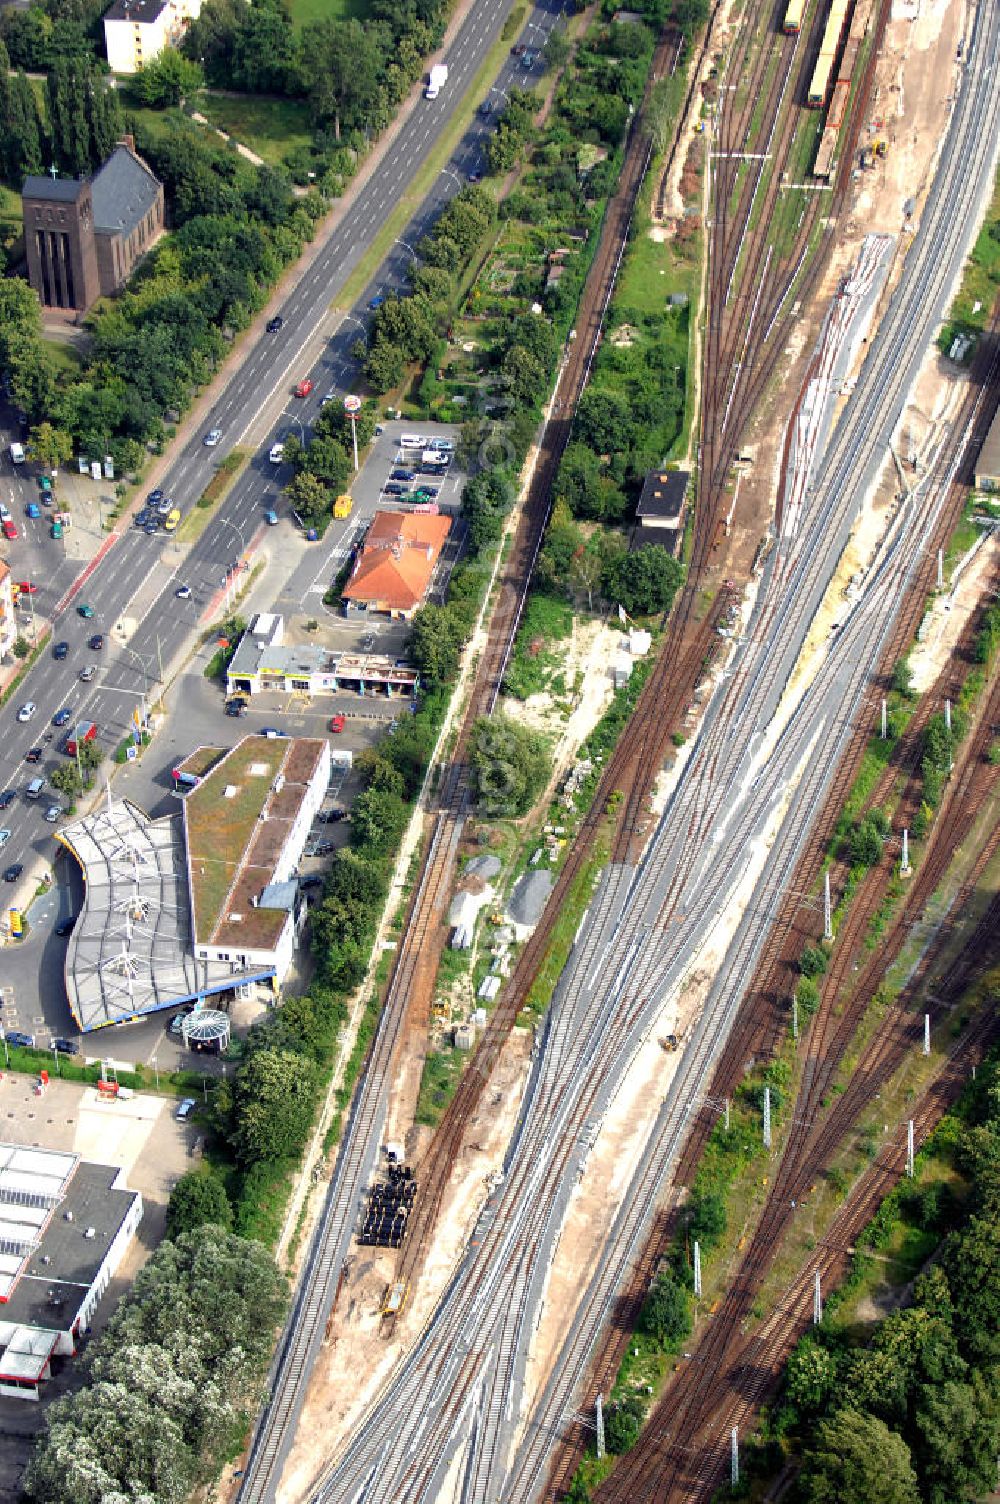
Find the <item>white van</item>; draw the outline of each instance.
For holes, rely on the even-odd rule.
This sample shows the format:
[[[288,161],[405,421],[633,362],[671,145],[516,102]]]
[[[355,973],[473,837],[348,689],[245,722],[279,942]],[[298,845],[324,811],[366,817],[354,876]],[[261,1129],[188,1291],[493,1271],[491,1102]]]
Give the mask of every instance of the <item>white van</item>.
[[[32,801],[37,801],[45,787],[46,779],[40,776],[31,780],[25,790],[25,799]]]
[[[26,457],[25,450],[22,444],[18,442],[11,442],[10,447],[10,456],[11,460],[14,465],[19,465],[24,463]]]
[[[400,436],[399,443],[401,448],[408,449],[419,449],[422,451],[426,446],[426,440],[423,436],[405,433]]]

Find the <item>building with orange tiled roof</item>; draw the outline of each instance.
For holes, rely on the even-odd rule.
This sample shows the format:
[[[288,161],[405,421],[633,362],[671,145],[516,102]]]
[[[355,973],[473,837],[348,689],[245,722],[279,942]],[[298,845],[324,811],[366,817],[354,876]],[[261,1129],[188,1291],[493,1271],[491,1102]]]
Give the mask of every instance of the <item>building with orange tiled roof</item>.
[[[343,593],[345,601],[366,609],[406,619],[411,616],[423,600],[431,581],[437,561],[451,528],[451,518],[430,514],[376,512],[362,550]]]

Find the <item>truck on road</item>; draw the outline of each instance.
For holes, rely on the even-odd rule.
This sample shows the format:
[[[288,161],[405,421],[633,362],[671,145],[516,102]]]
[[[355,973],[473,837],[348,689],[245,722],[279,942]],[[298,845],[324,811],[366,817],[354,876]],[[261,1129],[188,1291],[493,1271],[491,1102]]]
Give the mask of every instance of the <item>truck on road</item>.
[[[436,98],[448,80],[448,64],[441,63],[431,67],[425,92],[425,99],[432,100]]]

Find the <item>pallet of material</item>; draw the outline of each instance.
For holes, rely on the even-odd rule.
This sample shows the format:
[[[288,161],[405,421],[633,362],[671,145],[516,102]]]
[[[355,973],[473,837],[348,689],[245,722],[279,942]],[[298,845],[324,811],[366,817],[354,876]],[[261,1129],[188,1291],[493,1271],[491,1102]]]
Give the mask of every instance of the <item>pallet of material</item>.
[[[824,179],[829,179],[836,167],[835,157],[840,135],[839,130],[826,127],[822,134],[813,169],[814,176]]]

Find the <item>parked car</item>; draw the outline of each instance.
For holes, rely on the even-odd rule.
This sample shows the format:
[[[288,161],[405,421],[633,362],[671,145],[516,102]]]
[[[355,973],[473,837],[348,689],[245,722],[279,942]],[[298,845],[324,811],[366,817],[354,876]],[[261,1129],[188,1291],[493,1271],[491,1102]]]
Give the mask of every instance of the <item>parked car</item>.
[[[8,507],[4,503],[0,502],[0,521],[8,520],[12,515]]]
[[[478,107],[477,112],[480,118],[485,119],[490,118],[493,112],[493,107],[492,102],[488,99],[484,99]]]
[[[276,315],[269,320],[266,325],[266,331],[269,333],[277,333],[283,328],[284,320],[282,316]]]
[[[68,656],[69,648],[69,643],[66,641],[60,641],[54,645],[53,652],[53,658],[56,660],[63,660]]]
[[[276,441],[271,447],[269,454],[269,461],[274,464],[278,464],[282,463],[284,456],[284,443],[281,441]]]
[[[181,584],[175,591],[175,598],[182,600],[187,600],[191,598],[192,594],[191,587],[185,584]]]
[[[314,384],[311,378],[305,377],[298,382],[294,389],[294,396],[297,398],[305,398],[313,391]]]
[[[91,636],[88,641],[88,646],[91,650],[98,651],[104,649],[105,638],[103,633],[96,633]]]
[[[31,519],[36,519],[40,518],[42,514],[40,506],[35,501],[30,501],[25,508],[26,516]],[[2,519],[5,521],[8,519]]]
[[[36,584],[27,580],[15,581],[17,593],[22,594],[31,595],[37,592],[38,588]]]
[[[59,805],[49,805],[44,812],[44,818],[47,823],[56,823],[61,816],[63,812]]]
[[[35,1044],[35,1036],[16,1030],[5,1030],[5,1036],[6,1042],[14,1047],[33,1048]],[[6,879],[10,880],[8,874],[12,869],[8,868],[4,875]]]
[[[258,734],[270,739],[284,737],[288,734],[278,728],[269,726],[261,728]]]
[[[59,937],[64,937],[70,934],[75,926],[76,915],[62,919],[54,928],[54,934]]]
[[[330,732],[335,733],[341,733],[344,729],[346,720],[345,715],[341,713],[337,713],[332,716],[330,720],[329,727]]]
[[[38,477],[37,483],[39,490],[44,495],[50,495],[53,490],[53,483],[50,477],[43,475]]]
[[[415,479],[415,472],[405,468],[396,468],[391,471],[390,479],[396,481],[404,481],[409,482]]]
[[[50,537],[54,540],[58,540],[62,538],[63,534],[63,528],[61,522],[56,520],[51,523],[50,530]]]
[[[18,531],[13,521],[8,519],[0,523],[4,537],[9,541],[15,541],[18,537]]]
[[[16,790],[8,789],[0,793],[0,810],[8,808],[16,799]]]
[[[91,682],[95,676],[96,670],[93,665],[89,665],[81,669],[78,677],[81,682]]]
[[[369,310],[376,311],[380,308],[385,301],[384,295],[376,295],[369,301],[368,306]]]
[[[325,879],[321,874],[313,874],[299,879],[299,887],[302,889],[308,889],[318,887],[322,885]]]
[[[15,863],[8,866],[4,871],[3,876],[5,881],[9,883],[16,882],[22,874],[24,869],[22,863]]]
[[[475,185],[480,183],[482,179],[482,173],[478,170],[474,170],[468,173],[467,178],[468,184]]]
[[[272,507],[264,510],[264,520],[266,525],[271,526],[276,526],[279,520],[277,512]]]
[[[51,1040],[51,1047],[55,1052],[71,1055],[79,1054],[79,1046],[77,1042],[72,1040],[61,1037],[56,1037]]]
[[[77,614],[84,619],[91,619],[94,615],[94,608],[87,604],[82,604],[77,606]]]
[[[133,521],[133,525],[137,528],[144,529],[153,518],[153,514],[147,510],[143,510],[135,514]]]
[[[54,727],[60,728],[68,722],[71,716],[72,712],[69,707],[62,707],[54,716],[52,722]]]
[[[190,1115],[196,1105],[195,1099],[191,1098],[184,1098],[178,1106],[175,1113],[175,1118],[179,1121],[185,1121]]]
[[[155,488],[146,496],[146,507],[154,507],[163,499],[164,495],[162,488]]]
[[[2,828],[0,831],[0,848],[7,844],[11,836],[11,832],[9,828]]]
[[[167,516],[173,508],[173,502],[171,498],[163,495],[156,504],[152,515],[159,518],[163,518]]]
[[[245,701],[238,699],[231,699],[225,703],[225,714],[230,717],[238,718],[246,714],[247,708]]]
[[[383,488],[386,495],[402,496],[408,494],[408,487],[401,483],[388,481]]]
[[[345,811],[339,807],[333,807],[326,810],[320,811],[316,818],[319,823],[337,823],[341,821],[345,818]]]
[[[160,531],[159,521],[155,518],[151,517],[146,523],[143,530],[148,536],[157,535]]]
[[[206,447],[216,447],[220,442],[222,435],[222,430],[219,428],[213,428],[206,433],[203,442]]]
[[[163,520],[164,529],[169,532],[175,531],[181,519],[181,512],[177,507],[171,509],[167,516]]]

